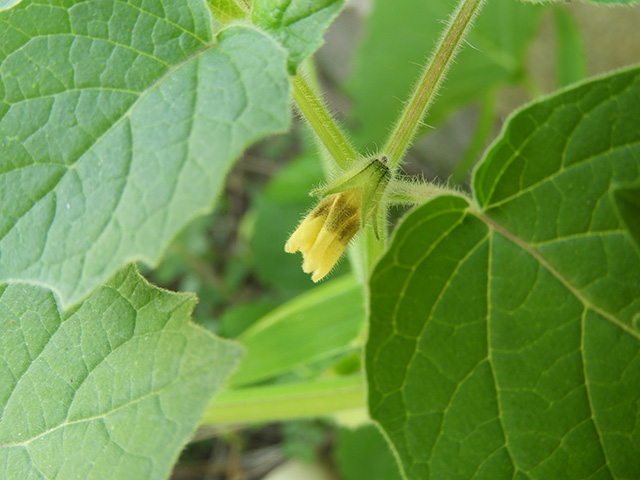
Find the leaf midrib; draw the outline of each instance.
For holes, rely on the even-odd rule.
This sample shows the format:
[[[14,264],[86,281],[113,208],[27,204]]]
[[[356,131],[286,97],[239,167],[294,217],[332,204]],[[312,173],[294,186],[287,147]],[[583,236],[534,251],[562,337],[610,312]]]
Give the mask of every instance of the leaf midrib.
[[[105,418],[113,413],[150,398],[161,394],[176,384],[184,382],[186,380],[199,375],[204,371],[210,370],[211,366],[214,362],[210,363],[206,363],[187,374],[177,376],[156,390],[152,390],[147,393],[115,407],[100,413],[101,414],[86,417],[75,420],[66,420],[61,423],[40,433],[20,442],[8,443],[3,444],[2,447],[12,447],[27,446],[34,441],[44,437],[58,430],[75,424],[79,424]],[[158,335],[158,331],[135,336],[129,341],[147,336],[151,336]],[[71,407],[73,399],[68,406]],[[106,356],[101,362],[107,359]]]
[[[486,223],[489,229],[500,234],[529,254],[573,295],[577,299],[581,302],[584,308],[591,310],[605,318],[625,332],[640,340],[640,334],[608,312],[593,304],[559,272],[536,250],[526,242],[503,227],[489,217],[481,211],[473,210],[473,214]]]

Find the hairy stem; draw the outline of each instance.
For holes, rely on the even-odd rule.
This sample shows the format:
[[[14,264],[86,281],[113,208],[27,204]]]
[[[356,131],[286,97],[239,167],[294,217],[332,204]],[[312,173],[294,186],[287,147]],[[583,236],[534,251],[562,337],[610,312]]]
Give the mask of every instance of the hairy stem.
[[[460,0],[430,60],[424,69],[418,82],[383,150],[388,155],[390,168],[394,168],[399,164],[410,144],[446,72],[472,23],[473,19],[480,9],[485,0]]]
[[[352,165],[358,157],[357,153],[347,140],[345,136],[334,121],[322,102],[315,94],[303,76],[299,72],[296,76],[292,77],[292,83],[293,87],[292,96],[299,110],[319,138],[322,143],[338,165],[344,169]]]
[[[387,197],[387,202],[391,205],[402,205],[421,204],[426,202],[431,199],[444,194],[460,194],[460,192],[445,186],[438,185],[434,183],[398,179],[394,183],[392,188]]]

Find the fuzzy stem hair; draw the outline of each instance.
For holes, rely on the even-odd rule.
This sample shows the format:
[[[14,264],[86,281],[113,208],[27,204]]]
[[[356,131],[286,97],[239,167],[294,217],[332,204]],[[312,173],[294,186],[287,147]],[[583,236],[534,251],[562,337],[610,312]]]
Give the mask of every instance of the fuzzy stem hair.
[[[299,73],[292,78],[292,95],[298,109],[316,134],[333,159],[341,169],[345,169],[353,165],[357,159],[358,155],[336,123],[328,111],[323,102],[314,92],[301,73]]]
[[[445,30],[412,93],[383,150],[389,156],[389,166],[393,170],[399,165],[406,151],[409,147],[443,79],[475,17],[485,0],[460,0],[456,9],[449,19]]]

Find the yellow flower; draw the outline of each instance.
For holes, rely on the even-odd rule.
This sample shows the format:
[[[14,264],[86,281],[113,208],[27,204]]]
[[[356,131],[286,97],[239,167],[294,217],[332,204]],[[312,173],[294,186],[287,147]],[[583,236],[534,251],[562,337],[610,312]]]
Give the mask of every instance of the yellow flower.
[[[307,216],[288,240],[285,246],[285,251],[289,253],[302,252],[304,260],[302,268],[305,273],[312,273],[312,281],[317,282],[328,274],[341,256],[348,244],[360,227],[361,205],[361,193],[359,189],[355,189],[331,195],[322,200]]]
[[[303,252],[303,272],[312,273],[312,279],[315,283],[326,276],[337,262],[353,237],[369,218],[373,220],[372,225],[378,237],[380,233],[380,228],[384,228],[384,221],[379,222],[379,207],[391,175],[386,165],[386,157],[365,159],[349,171],[345,172],[330,185],[316,191],[327,196],[306,216],[284,246],[287,253]]]

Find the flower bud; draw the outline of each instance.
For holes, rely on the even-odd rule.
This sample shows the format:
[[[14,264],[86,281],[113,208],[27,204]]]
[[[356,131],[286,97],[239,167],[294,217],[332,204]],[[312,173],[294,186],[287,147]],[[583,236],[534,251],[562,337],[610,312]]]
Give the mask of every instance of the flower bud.
[[[332,184],[320,191],[327,196],[308,214],[288,240],[284,250],[289,253],[303,252],[303,272],[312,273],[312,279],[315,283],[326,276],[337,262],[353,237],[369,217],[373,217],[374,228],[378,228],[378,208],[391,174],[383,161],[376,159],[368,160],[337,178]]]

